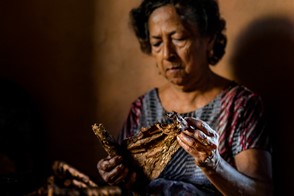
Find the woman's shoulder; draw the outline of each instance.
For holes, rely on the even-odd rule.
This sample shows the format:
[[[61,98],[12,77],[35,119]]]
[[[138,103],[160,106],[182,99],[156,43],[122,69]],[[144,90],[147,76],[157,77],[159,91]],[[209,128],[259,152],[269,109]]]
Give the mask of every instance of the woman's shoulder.
[[[231,81],[227,88],[224,91],[224,96],[234,96],[242,98],[259,97],[259,95],[257,93],[245,86],[236,82],[237,81]]]
[[[156,87],[153,88],[148,90],[144,93],[138,96],[133,102],[133,104],[140,103],[141,103],[145,100],[157,100],[158,98],[158,88]]]
[[[256,109],[260,107],[263,108],[263,103],[260,95],[247,87],[234,81],[233,80],[229,86],[230,87],[227,87],[222,96],[222,103],[224,103],[224,105],[230,105],[236,107],[240,109],[241,108],[247,107],[252,108],[253,106],[257,108]]]

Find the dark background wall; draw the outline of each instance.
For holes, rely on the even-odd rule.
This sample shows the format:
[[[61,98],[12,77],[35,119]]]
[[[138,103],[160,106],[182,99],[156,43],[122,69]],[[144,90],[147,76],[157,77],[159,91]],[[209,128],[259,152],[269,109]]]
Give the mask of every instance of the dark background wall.
[[[93,71],[94,61],[94,18],[95,8],[94,1],[72,1],[68,0],[38,1],[31,0],[25,1],[18,1],[0,0],[0,59],[1,97],[6,96],[5,100],[1,98],[1,122],[6,131],[12,132],[7,138],[3,138],[5,134],[1,134],[1,141],[9,139],[10,146],[15,146],[22,158],[17,160],[28,167],[14,166],[18,173],[25,174],[38,166],[46,170],[53,160],[63,160],[87,173],[94,173],[96,169],[98,147],[97,142],[91,131],[91,124],[95,121],[98,97],[94,94],[96,90]],[[31,118],[24,121],[28,117],[18,115],[17,128],[13,127],[8,118],[2,115],[14,112],[32,114]],[[14,161],[15,152],[11,152],[8,157]],[[27,145],[16,141],[25,140]],[[23,97],[27,97],[28,102],[23,101]],[[0,152],[4,154],[5,149],[3,147]],[[4,90],[8,85],[11,90]],[[20,149],[27,149],[23,154]],[[34,126],[26,126],[24,122]],[[12,109],[6,108],[10,104]],[[27,135],[22,133],[27,130]]]
[[[286,194],[291,193],[294,171],[290,163],[293,163],[294,159],[293,132],[293,116],[294,106],[293,102],[294,96],[294,58],[293,54],[294,50],[294,22],[287,17],[270,15],[259,18],[248,25],[238,37],[235,45],[235,49],[231,57],[232,70],[239,82],[244,84],[259,93],[263,99],[268,120],[268,130],[272,136],[273,150],[273,162],[275,186],[277,195]]]
[[[32,155],[21,155],[30,159],[22,161],[32,168],[41,165],[39,169],[46,168],[55,160],[63,160],[89,175],[94,179],[99,179],[96,169],[96,162],[105,154],[91,130],[91,125],[95,122],[102,122],[116,138],[128,111],[131,103],[135,98],[154,86],[164,82],[157,73],[153,60],[140,52],[138,44],[128,25],[128,11],[138,4],[139,0],[80,1],[60,0],[38,0],[17,1],[0,0],[0,78],[5,90],[1,90],[1,96],[5,93],[7,98],[1,100],[0,112],[4,114],[11,113],[6,104],[25,112],[14,113],[8,118],[6,114],[2,123],[9,130],[16,130],[14,134],[4,135],[9,143],[20,141],[24,134],[23,121],[28,122],[27,131],[36,136],[24,140],[31,144],[27,151],[32,151]],[[258,91],[263,96],[269,111],[284,108],[286,109],[273,113],[280,117],[270,115],[284,127],[276,127],[274,136],[278,136],[275,142],[275,172],[279,179],[286,179],[293,174],[293,170],[283,166],[293,161],[289,157],[293,155],[290,138],[294,136],[290,126],[285,122],[291,122],[291,98],[293,78],[293,13],[294,5],[292,0],[283,1],[275,0],[249,0],[245,1],[231,0],[222,0],[220,4],[222,14],[227,21],[228,46],[225,57],[213,70],[225,77],[239,81]],[[13,119],[16,114],[18,128],[11,128],[9,119]],[[283,190],[283,184],[287,185],[286,180],[278,183],[278,191]],[[3,163],[9,163],[1,150]],[[31,118],[21,118],[22,114]],[[14,170],[17,166],[9,169]]]

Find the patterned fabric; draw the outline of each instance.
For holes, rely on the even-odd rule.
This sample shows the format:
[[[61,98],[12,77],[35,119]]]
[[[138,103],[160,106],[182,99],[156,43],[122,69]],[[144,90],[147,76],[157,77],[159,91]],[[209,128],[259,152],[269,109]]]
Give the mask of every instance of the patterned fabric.
[[[264,128],[264,121],[262,104],[259,96],[244,87],[233,82],[225,89],[212,101],[203,107],[188,113],[180,114],[184,117],[193,117],[198,118],[208,123],[213,129],[217,131],[220,137],[219,144],[219,151],[222,157],[234,167],[234,156],[244,150],[253,148],[266,150],[270,150],[268,139],[268,135]],[[171,191],[172,195],[176,193],[174,189],[172,189],[173,185],[178,186],[176,182],[188,183],[213,195],[218,192],[202,172],[200,168],[195,165],[193,157],[180,148],[173,156],[171,160],[156,181],[150,183],[149,188],[153,193],[154,190],[161,191],[157,193],[168,195],[162,191],[167,189]],[[149,127],[157,122],[166,122],[165,113],[167,112],[162,106],[158,94],[158,89],[156,88],[151,90],[144,95],[140,97],[133,103],[127,120],[122,130],[119,141],[138,133],[142,127]],[[190,186],[183,185],[188,193],[194,193]],[[181,193],[186,190],[181,189]]]

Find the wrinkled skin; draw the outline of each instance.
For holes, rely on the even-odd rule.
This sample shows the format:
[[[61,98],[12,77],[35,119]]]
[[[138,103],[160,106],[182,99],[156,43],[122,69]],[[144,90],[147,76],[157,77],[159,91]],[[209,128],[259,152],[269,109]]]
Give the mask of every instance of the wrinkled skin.
[[[208,124],[198,119],[190,118],[185,118],[188,123],[188,128],[180,134],[179,134],[177,138],[179,143],[190,155],[194,157],[196,164],[200,167],[210,167],[214,168],[216,167],[220,157],[218,150],[218,140],[219,136],[214,130],[210,128]]]
[[[127,167],[123,165],[123,157],[118,155],[117,155],[113,157],[107,156],[109,157],[100,160],[97,165],[97,168],[101,176],[104,181],[111,185],[115,185],[122,184],[125,188],[130,189],[133,183],[135,182],[136,178],[136,174],[135,172],[131,173]]]

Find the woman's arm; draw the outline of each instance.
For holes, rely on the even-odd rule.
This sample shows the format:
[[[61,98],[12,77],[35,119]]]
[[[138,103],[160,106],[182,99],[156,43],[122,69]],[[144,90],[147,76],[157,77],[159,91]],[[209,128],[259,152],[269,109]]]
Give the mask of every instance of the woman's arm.
[[[271,156],[268,152],[260,150],[253,149],[249,149],[241,152],[235,156],[236,169],[234,168],[223,159],[221,158],[218,163],[215,169],[207,168],[203,167],[202,170],[214,185],[222,194],[227,195],[272,195],[272,177]]]
[[[236,168],[233,167],[222,158],[218,152],[219,138],[217,133],[213,130],[203,121],[190,118],[187,121],[189,125],[188,129],[179,134],[178,139],[179,144],[192,156],[194,157],[195,162],[202,170],[208,178],[221,193],[225,195],[272,195],[272,189],[271,182],[272,178],[271,163],[271,157],[269,153],[263,150],[249,149],[242,151],[236,155],[234,159]]]

